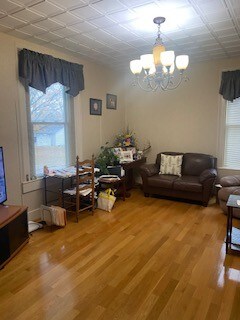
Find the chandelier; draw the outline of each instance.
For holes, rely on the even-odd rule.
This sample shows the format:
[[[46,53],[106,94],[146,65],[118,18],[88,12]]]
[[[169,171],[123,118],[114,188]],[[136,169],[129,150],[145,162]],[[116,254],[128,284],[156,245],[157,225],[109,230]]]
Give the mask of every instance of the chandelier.
[[[160,25],[165,22],[165,17],[157,17],[153,19],[154,23],[158,25],[158,29],[157,38],[153,48],[153,54],[147,54],[141,55],[139,60],[132,60],[130,63],[130,68],[135,77],[133,85],[137,85],[142,89],[146,91],[156,91],[159,87],[163,90],[172,90],[176,88],[180,85],[183,80],[189,80],[184,74],[189,62],[189,55],[178,55],[175,60],[175,55],[174,51],[166,51],[161,38],[160,31]],[[179,71],[179,75],[177,81],[173,74],[175,69],[175,65]]]

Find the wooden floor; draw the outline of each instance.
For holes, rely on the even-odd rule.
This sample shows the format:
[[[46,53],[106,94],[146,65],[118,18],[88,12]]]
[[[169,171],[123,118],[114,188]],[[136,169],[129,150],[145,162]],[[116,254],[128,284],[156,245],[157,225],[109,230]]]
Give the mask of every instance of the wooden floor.
[[[52,234],[47,229],[34,232],[29,243],[0,273],[0,319],[22,320],[31,319],[62,319],[66,320],[75,319],[93,320],[98,319],[132,319],[149,319],[175,319],[210,319],[240,319],[240,257],[229,255],[226,258],[224,241],[226,218],[217,205],[211,205],[207,208],[196,205],[153,198],[144,198],[140,190],[135,190],[130,198],[125,201],[118,200],[112,213],[96,210],[94,216],[84,214],[77,225],[74,221],[74,217],[70,217],[67,228],[55,230]]]

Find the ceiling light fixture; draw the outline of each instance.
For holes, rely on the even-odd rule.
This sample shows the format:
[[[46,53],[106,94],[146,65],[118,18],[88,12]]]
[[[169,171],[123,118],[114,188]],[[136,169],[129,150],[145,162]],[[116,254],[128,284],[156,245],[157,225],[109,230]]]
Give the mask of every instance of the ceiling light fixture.
[[[189,80],[184,74],[189,62],[189,55],[178,55],[175,60],[175,55],[174,51],[166,51],[161,38],[160,31],[160,25],[165,22],[165,17],[157,17],[153,19],[154,23],[158,25],[158,29],[157,38],[153,48],[153,53],[141,55],[139,60],[132,60],[130,63],[130,68],[135,77],[133,85],[138,85],[142,89],[146,91],[156,91],[159,87],[163,90],[171,90],[176,88],[180,85],[183,80]],[[175,69],[175,64],[179,72],[179,78],[175,83],[174,78],[175,78],[173,74]]]

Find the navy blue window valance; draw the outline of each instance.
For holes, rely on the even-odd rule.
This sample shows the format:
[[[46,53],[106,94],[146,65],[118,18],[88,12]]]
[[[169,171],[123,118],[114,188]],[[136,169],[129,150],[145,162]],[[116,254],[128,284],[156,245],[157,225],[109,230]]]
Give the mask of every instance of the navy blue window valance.
[[[236,70],[234,71],[230,71],[222,72],[222,76],[220,88],[219,92],[223,97],[224,99],[232,102],[235,98],[236,99],[240,97],[240,70]]]
[[[78,64],[69,62],[61,59],[54,58],[53,56],[39,53],[25,49],[19,51],[19,77],[22,83],[26,86],[30,86],[45,93],[47,88],[54,83],[58,82],[67,87],[66,93],[70,94],[72,96],[77,96],[80,91],[84,90],[84,86],[83,65]]]

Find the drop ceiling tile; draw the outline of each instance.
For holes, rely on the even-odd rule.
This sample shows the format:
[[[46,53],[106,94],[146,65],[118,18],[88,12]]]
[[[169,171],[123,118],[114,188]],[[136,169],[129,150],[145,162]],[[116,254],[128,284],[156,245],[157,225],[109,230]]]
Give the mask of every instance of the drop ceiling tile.
[[[91,49],[86,46],[84,46],[80,44],[79,43],[79,47],[78,52],[81,54],[86,54],[84,55],[91,53]]]
[[[124,5],[123,5],[119,2],[116,0],[115,1],[109,0],[101,0],[103,1],[98,1],[90,6],[98,10],[103,13],[108,13],[112,11],[115,11],[124,9]]]
[[[119,1],[127,6],[131,7],[139,5],[146,4],[152,2],[151,0],[121,0]]]
[[[210,33],[209,29],[205,26],[201,27],[198,27],[185,29],[184,32],[190,36],[203,36],[204,38],[204,35],[209,35]]]
[[[210,0],[212,1],[199,2],[198,5],[199,9],[204,13],[213,13],[217,12],[224,11],[225,8],[223,2],[222,2],[218,0]]]
[[[188,37],[188,36],[185,32],[181,31],[177,31],[179,32],[175,32],[167,33],[167,37],[171,40],[174,40],[172,41],[179,39],[184,39]]]
[[[65,39],[65,45],[64,45],[66,48],[75,52],[78,52],[79,50],[79,44],[71,41],[67,39]]]
[[[73,36],[79,33],[76,32],[76,31],[70,28],[68,28],[64,27],[64,28],[59,29],[52,32],[52,33],[61,37],[64,37]]]
[[[120,42],[120,40],[115,38],[109,34],[101,30],[97,30],[95,31],[94,31],[88,34],[88,37],[92,38],[101,42],[110,43],[115,43]]]
[[[11,13],[21,9],[22,7],[22,6],[16,3],[15,3],[11,1],[3,0],[1,1],[0,2],[0,10],[7,13]]]
[[[70,27],[78,32],[83,33],[87,33],[93,31],[97,29],[97,27],[95,27],[92,23],[86,22],[82,22],[75,24]]]
[[[213,36],[209,33],[205,34],[197,35],[191,35],[192,39],[195,41],[203,41],[212,40],[213,38]]]
[[[110,27],[109,26],[107,30],[112,36],[116,36],[119,39],[128,41],[132,40],[136,38],[136,35],[135,35],[129,31],[125,29],[120,26],[116,25],[117,26]]]
[[[137,48],[139,47],[147,44],[145,40],[141,38],[137,38],[139,39],[135,39],[131,41],[129,41],[129,44]],[[152,41],[152,46],[154,43],[154,41]]]
[[[71,10],[71,12],[75,14],[81,18],[85,20],[85,19],[96,18],[102,15],[102,14],[93,8],[92,8],[88,6],[83,6],[85,7],[81,7],[77,9]]]
[[[198,16],[197,17],[191,18],[189,16],[189,18],[185,20],[186,19],[178,20],[178,22],[177,23],[179,27],[186,28],[199,27],[204,26],[204,23],[202,19]]]
[[[46,1],[45,1],[31,7],[32,10],[36,11],[36,12],[44,15],[47,16],[55,15],[60,13],[64,11],[63,9]]]
[[[25,6],[32,5],[42,2],[44,1],[42,0],[10,0],[13,2],[19,5]]]
[[[240,46],[238,45],[239,46],[227,48],[227,52],[232,52],[230,53],[234,52],[238,52],[239,54],[240,50]]]
[[[0,18],[0,25],[6,26],[7,27],[16,28],[18,27],[26,24],[26,22],[22,20],[18,19],[15,18],[10,16],[5,16],[7,17]]]
[[[65,24],[61,24],[51,19],[45,19],[40,21],[39,21],[35,23],[34,24],[34,25],[44,28],[48,30],[55,30],[63,27],[64,25]]]
[[[238,35],[234,35],[232,36],[228,36],[220,37],[218,38],[221,43],[229,42],[234,41],[240,41],[239,38],[239,36]]]
[[[238,40],[239,41],[234,41],[223,43],[222,44],[225,48],[240,47],[240,41]]]
[[[28,41],[32,41],[30,42],[35,43],[39,45],[44,45],[48,43],[48,42],[45,41],[36,37],[32,37],[28,39]]]
[[[136,19],[138,17],[136,13],[131,10],[122,10],[117,12],[108,14],[108,17],[117,22],[120,23],[126,22],[130,20]]]
[[[152,19],[157,16],[158,16],[158,11],[160,16],[160,8],[156,4],[152,2],[152,3],[147,4],[140,6],[134,7],[132,10],[136,13],[138,17],[143,17],[152,18]]]
[[[9,32],[8,31],[8,35],[10,35],[18,38],[25,39],[32,37],[30,36],[32,35],[22,32],[21,32],[17,30],[13,30]]]
[[[177,8],[187,6],[189,5],[189,1],[187,0],[175,0],[171,1],[167,0],[157,0],[156,3],[157,3],[161,6],[166,7],[170,9],[174,9]]]
[[[230,18],[230,16],[227,10],[221,10],[223,11],[219,11],[213,12],[208,14],[208,12],[205,16],[206,18],[209,22],[210,23],[218,22],[222,20],[229,20]]]
[[[143,37],[147,37],[152,35],[155,39],[156,35],[156,28],[155,30],[154,26],[151,20],[147,25],[145,24],[143,24],[142,19],[134,19],[136,20],[132,20],[126,23],[122,23],[121,25],[131,31],[135,34],[140,36]]]
[[[10,27],[7,27],[0,25],[0,32],[3,32],[4,33],[9,31],[12,30]]]
[[[92,47],[91,48],[95,46],[95,42],[96,42],[95,40],[86,36],[82,34],[78,34],[71,37],[72,40],[86,46]]]
[[[19,28],[19,32],[20,31],[33,35],[38,35],[46,32],[46,30],[42,28],[36,27],[38,26],[30,25],[26,25],[26,26]]]
[[[43,18],[43,16],[32,11],[28,9],[24,9],[22,10],[12,14],[13,17],[21,19],[27,22],[31,22],[30,23]]]
[[[75,15],[71,14],[73,13],[66,12],[61,14],[60,14],[53,17],[52,16],[52,20],[57,22],[60,23],[67,25],[72,25],[78,23],[82,21],[82,19],[81,19]]]
[[[203,45],[203,46],[205,45],[214,44],[212,43],[217,43],[217,42],[214,38],[208,39],[201,39],[201,38],[197,40],[197,44],[198,42],[200,46]]]
[[[211,28],[215,31],[219,31],[223,30],[227,28],[233,28],[234,26],[232,20],[225,20],[217,22],[213,23],[210,23]]]
[[[68,10],[74,7],[81,6],[79,5],[83,5],[85,4],[84,1],[78,0],[49,0],[50,3],[61,6],[63,8]]]
[[[116,24],[115,22],[111,20],[104,16],[94,19],[91,20],[91,24],[94,25],[99,28],[104,28],[104,29],[110,26],[112,26]]]
[[[219,31],[216,32],[217,35],[222,37],[229,36],[237,36],[237,30],[236,32],[235,28],[228,28],[230,29],[226,29]]]
[[[51,42],[61,39],[62,37],[52,32],[47,33],[41,34],[38,36],[36,36],[36,38],[49,42]]]
[[[4,17],[5,16],[7,15],[5,13],[0,11],[0,18]]]

